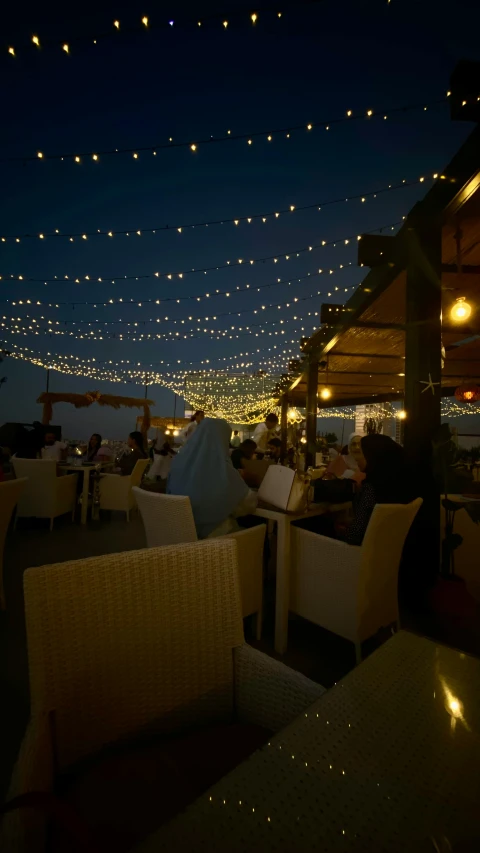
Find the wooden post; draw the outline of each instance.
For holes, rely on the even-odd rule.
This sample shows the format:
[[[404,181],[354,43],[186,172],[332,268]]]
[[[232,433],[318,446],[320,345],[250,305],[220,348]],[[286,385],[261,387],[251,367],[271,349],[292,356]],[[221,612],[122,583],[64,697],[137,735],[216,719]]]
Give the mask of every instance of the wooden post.
[[[288,397],[285,392],[281,398],[281,414],[280,423],[281,431],[280,435],[281,439],[281,457],[282,463],[286,457],[287,447],[287,435],[288,425],[287,421],[288,403]]]
[[[176,411],[177,399],[177,395],[175,392],[174,398],[174,402],[173,419],[173,424],[175,428]]]
[[[439,568],[440,556],[440,516],[439,493],[432,474],[432,438],[440,425],[441,411],[441,318],[442,301],[441,280],[441,261],[442,235],[440,223],[430,222],[428,229],[422,226],[409,229],[407,233],[405,364],[405,398],[404,447],[407,460],[418,484],[418,490],[424,502],[417,526],[418,534],[412,556],[416,565],[417,574],[416,583],[433,579]]]
[[[318,384],[318,360],[310,360],[308,365],[307,384],[306,409],[306,437],[307,441],[306,448],[306,458],[305,462],[306,468],[315,465],[316,451],[317,408],[318,408],[317,400]]]
[[[147,399],[148,395],[148,375],[145,375],[145,391],[144,398]]]
[[[46,385],[46,392],[50,391],[49,390],[50,371],[49,367],[48,369],[47,367]]]

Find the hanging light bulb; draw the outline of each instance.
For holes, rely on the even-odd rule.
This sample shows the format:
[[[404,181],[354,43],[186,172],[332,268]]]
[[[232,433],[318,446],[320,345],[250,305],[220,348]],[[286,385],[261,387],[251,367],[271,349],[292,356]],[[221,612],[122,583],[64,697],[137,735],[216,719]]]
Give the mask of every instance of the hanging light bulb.
[[[400,410],[397,415],[397,418],[400,420],[405,420],[407,416],[407,414],[405,410]]]
[[[332,395],[331,389],[327,388],[323,388],[321,392],[320,393],[320,397],[324,400],[330,399]]]
[[[450,311],[450,317],[453,322],[457,323],[461,323],[465,322],[470,318],[472,311],[472,306],[466,301],[465,297],[459,297],[453,305]]]

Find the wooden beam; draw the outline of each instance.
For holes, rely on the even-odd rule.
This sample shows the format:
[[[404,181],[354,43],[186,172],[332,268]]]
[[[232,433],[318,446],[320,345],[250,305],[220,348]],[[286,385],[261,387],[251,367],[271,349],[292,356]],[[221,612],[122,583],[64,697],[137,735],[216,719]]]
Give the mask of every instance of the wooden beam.
[[[432,475],[432,440],[441,423],[441,310],[442,306],[441,271],[442,233],[440,221],[422,219],[416,222],[416,227],[410,226],[407,236],[408,262],[406,282],[405,389],[405,409],[407,413],[404,431],[404,445],[407,460],[415,474],[417,489],[424,502],[419,524],[422,528],[416,543],[416,557],[422,572],[434,577],[440,566],[440,528],[439,493]]]
[[[306,437],[307,441],[306,452],[306,468],[315,465],[316,449],[317,408],[318,380],[318,362],[314,359],[310,359],[308,364],[307,383],[306,408]]]
[[[375,359],[388,359],[403,360],[405,356],[401,355],[396,355],[373,353],[355,353],[347,352],[333,351],[330,355],[331,360],[337,356],[342,357],[362,358]]]
[[[281,460],[283,461],[286,456],[287,446],[287,433],[288,425],[287,421],[288,405],[288,397],[287,393],[284,393],[281,398],[281,416],[280,420],[281,432],[280,436],[281,438]]]
[[[462,263],[461,270],[462,275],[480,275],[480,265],[463,265]],[[441,264],[441,272],[447,274],[453,274],[458,275],[458,266],[455,264]]]

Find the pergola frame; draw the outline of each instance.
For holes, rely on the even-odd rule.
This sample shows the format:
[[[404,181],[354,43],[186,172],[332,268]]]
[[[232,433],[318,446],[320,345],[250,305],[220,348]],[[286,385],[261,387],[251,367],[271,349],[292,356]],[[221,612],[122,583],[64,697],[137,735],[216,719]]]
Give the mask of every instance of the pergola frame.
[[[406,416],[404,424],[404,445],[407,458],[420,472],[425,484],[423,529],[427,531],[422,557],[438,568],[439,527],[438,492],[432,483],[431,468],[432,438],[441,423],[441,396],[450,396],[464,380],[480,382],[480,128],[478,123],[448,166],[423,199],[414,206],[395,237],[364,235],[359,242],[359,263],[371,269],[345,306],[324,306],[332,314],[332,321],[321,326],[302,346],[303,358],[297,370],[279,390],[284,448],[288,406],[306,407],[306,465],[315,464],[317,409],[402,400]],[[468,326],[453,326],[449,318],[451,307],[459,296],[465,296],[474,307]],[[330,388],[332,396],[325,401],[320,398],[321,386]],[[468,120],[480,121],[479,105]],[[455,118],[462,97],[457,91]],[[445,365],[442,370],[442,344],[446,351]]]

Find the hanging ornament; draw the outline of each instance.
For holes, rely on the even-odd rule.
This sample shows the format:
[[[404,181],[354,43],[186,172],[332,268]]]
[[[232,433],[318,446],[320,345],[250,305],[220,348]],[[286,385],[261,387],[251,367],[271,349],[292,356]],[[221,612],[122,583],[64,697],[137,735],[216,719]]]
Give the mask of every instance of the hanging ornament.
[[[455,391],[455,398],[460,402],[464,402],[471,403],[476,402],[480,400],[480,386],[474,383],[470,384],[466,383],[458,387]]]

